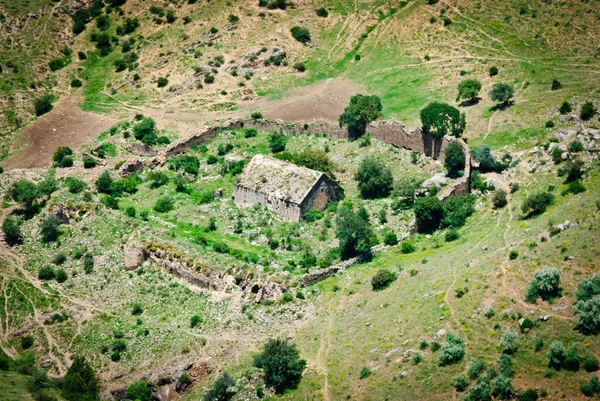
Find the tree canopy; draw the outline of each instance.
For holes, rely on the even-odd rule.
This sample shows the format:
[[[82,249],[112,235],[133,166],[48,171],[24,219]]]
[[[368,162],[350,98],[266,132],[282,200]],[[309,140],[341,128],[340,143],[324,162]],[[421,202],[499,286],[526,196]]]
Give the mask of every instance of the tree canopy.
[[[449,134],[456,137],[460,137],[464,131],[466,126],[465,115],[460,113],[458,109],[448,104],[439,102],[433,102],[420,111],[420,116],[423,128],[426,133],[430,134],[435,138],[442,138],[444,135]]]
[[[370,96],[359,94],[352,96],[349,104],[339,118],[339,124],[347,126],[351,138],[357,138],[364,134],[366,129],[367,124],[375,120],[381,116],[382,106],[380,99],[376,95]]]
[[[62,388],[64,397],[68,400],[73,401],[93,401],[99,399],[100,387],[100,381],[91,365],[81,356],[76,356],[72,364],[65,375]]]
[[[513,87],[507,84],[503,83],[494,84],[490,93],[490,97],[493,101],[497,101],[506,106],[514,95],[514,91]]]
[[[448,171],[448,176],[454,178],[460,176],[465,167],[466,158],[462,147],[457,141],[453,141],[448,144],[445,150],[445,158],[444,165]]]
[[[336,235],[339,240],[340,253],[343,260],[359,255],[369,255],[372,243],[371,239],[373,235],[370,224],[365,220],[361,218],[355,213],[351,204],[344,202],[338,206],[336,220]]]
[[[10,188],[8,192],[10,197],[16,202],[20,204],[23,208],[29,211],[33,210],[35,208],[36,202],[41,196],[41,194],[37,186],[33,182],[23,179],[14,182]]]
[[[444,208],[442,203],[436,196],[427,196],[429,197],[418,198],[415,204],[414,211],[419,231],[424,232],[431,232],[436,230],[439,226],[441,221],[444,216]]]
[[[282,394],[287,388],[296,388],[302,377],[302,372],[306,365],[306,361],[299,358],[299,353],[295,345],[290,343],[286,340],[280,339],[270,339],[264,346],[263,352],[255,356],[254,363],[255,367],[262,368],[265,372],[265,384],[270,387],[273,387],[277,393]]]
[[[358,183],[358,188],[363,198],[369,199],[382,197],[386,197],[390,194],[393,184],[393,177],[390,169],[380,160],[371,156],[367,156],[362,161],[356,173],[355,178]]]
[[[482,87],[481,81],[474,79],[467,79],[460,82],[458,86],[458,95],[456,100],[457,102],[462,99],[471,100],[476,99]]]

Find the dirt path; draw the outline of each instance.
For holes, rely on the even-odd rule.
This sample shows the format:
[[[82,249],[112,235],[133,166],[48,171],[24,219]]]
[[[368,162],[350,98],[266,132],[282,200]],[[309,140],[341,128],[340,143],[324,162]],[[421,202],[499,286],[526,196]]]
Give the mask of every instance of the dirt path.
[[[322,373],[324,379],[323,390],[322,389],[324,401],[330,401],[331,399],[329,387],[328,376],[328,371],[327,362],[330,344],[331,344],[331,330],[332,328],[333,314],[331,310],[329,316],[327,323],[324,329],[324,334],[320,338],[320,344],[319,349],[317,353],[316,360],[316,365]]]

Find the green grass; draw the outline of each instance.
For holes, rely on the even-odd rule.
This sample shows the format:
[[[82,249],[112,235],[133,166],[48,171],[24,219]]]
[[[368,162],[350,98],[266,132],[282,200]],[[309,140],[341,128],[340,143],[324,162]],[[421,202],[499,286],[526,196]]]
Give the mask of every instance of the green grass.
[[[0,371],[0,399],[7,401],[33,401],[34,399],[29,393],[27,389],[27,383],[28,377],[12,372]]]

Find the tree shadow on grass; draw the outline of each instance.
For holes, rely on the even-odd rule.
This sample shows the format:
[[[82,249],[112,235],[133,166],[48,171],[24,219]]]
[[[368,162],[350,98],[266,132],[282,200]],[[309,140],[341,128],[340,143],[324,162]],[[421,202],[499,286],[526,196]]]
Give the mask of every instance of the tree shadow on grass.
[[[469,99],[464,101],[459,104],[459,107],[468,107],[476,105],[482,100],[480,97],[474,97],[476,98]]]
[[[513,101],[507,101],[509,102],[505,102],[497,104],[490,108],[490,111],[494,112],[497,111],[501,111],[505,110],[511,106],[515,104],[514,103]]]

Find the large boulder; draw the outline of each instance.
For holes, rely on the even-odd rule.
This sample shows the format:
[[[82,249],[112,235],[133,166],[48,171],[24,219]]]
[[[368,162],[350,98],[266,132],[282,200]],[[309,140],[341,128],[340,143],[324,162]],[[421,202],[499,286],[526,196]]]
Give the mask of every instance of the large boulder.
[[[126,270],[136,270],[143,263],[146,258],[146,256],[142,248],[134,245],[126,244],[124,247],[124,263]]]

